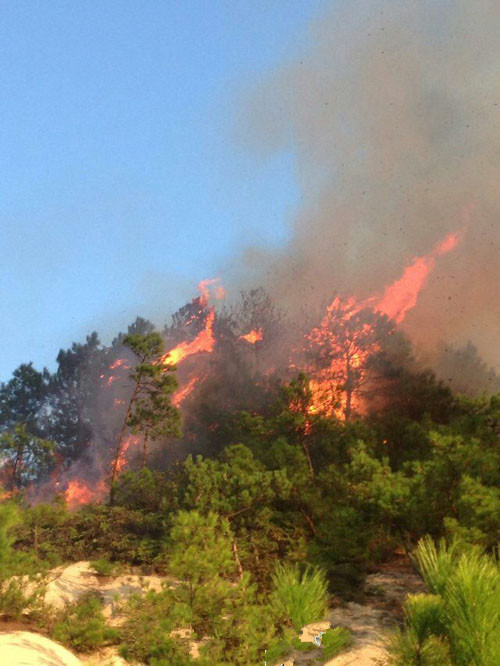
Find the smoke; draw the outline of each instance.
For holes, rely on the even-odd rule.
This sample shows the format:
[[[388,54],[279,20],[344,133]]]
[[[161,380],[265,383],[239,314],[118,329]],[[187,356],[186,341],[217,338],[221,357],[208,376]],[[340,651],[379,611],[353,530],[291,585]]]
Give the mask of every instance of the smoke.
[[[500,223],[498,194],[500,169],[500,4],[495,0],[394,0],[347,0],[333,3],[329,12],[310,26],[310,43],[303,53],[273,72],[244,95],[245,116],[238,129],[238,140],[260,160],[279,151],[291,151],[295,157],[296,177],[302,194],[300,207],[293,216],[291,241],[278,255],[257,247],[249,248],[234,270],[252,284],[264,284],[274,297],[291,307],[318,302],[337,291],[368,297],[399,277],[414,256],[425,255],[449,233],[463,231],[462,241],[454,251],[439,258],[416,306],[403,325],[418,344],[430,347],[442,338],[459,345],[471,338],[489,364],[500,364]]]

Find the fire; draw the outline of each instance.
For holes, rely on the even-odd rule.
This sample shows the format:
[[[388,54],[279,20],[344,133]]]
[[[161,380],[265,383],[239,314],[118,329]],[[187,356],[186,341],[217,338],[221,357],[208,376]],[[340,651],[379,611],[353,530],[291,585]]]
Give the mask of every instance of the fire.
[[[130,364],[124,359],[117,359],[110,365],[109,369],[114,370],[118,368],[126,369],[130,369]],[[108,378],[106,383],[108,388],[111,387],[112,383],[119,377],[115,374],[111,374]],[[101,374],[99,378],[104,379],[105,375]]]
[[[110,365],[110,369],[112,370],[122,366],[125,368],[130,368],[130,365],[126,364],[126,359],[117,359]]]
[[[351,411],[359,411],[361,404],[359,387],[370,380],[367,365],[368,359],[380,350],[375,331],[367,316],[363,312],[375,312],[385,315],[396,324],[400,324],[416,303],[438,258],[452,251],[459,243],[461,234],[455,232],[436,244],[429,254],[415,258],[397,281],[387,287],[381,297],[374,297],[358,302],[352,297],[342,300],[337,296],[328,307],[327,312],[320,325],[312,330],[306,337],[309,348],[316,355],[316,363],[307,368],[311,378],[309,386],[312,396],[309,412],[313,414],[320,412],[348,419]]]
[[[366,367],[368,358],[380,349],[376,339],[376,332],[371,324],[362,314],[366,309],[363,303],[358,303],[353,297],[343,300],[337,296],[327,309],[327,313],[318,327],[314,328],[306,337],[310,354],[314,356],[314,361],[308,369],[311,376],[309,386],[312,396],[309,412],[348,417],[351,412],[360,409],[360,399],[356,388],[366,382],[368,373]]]
[[[201,306],[206,307],[211,296],[212,297],[218,299],[225,297],[225,292],[224,288],[220,284],[218,286],[219,278],[209,278],[211,279],[206,279],[200,282],[198,286],[198,290],[200,293],[199,301]]]
[[[103,481],[98,482],[95,486],[92,487],[88,485],[83,481],[79,479],[76,479],[69,481],[65,494],[65,499],[66,503],[70,509],[74,509],[85,504],[102,499],[106,491],[105,484]]]
[[[255,329],[244,335],[239,336],[239,339],[244,340],[252,344],[255,344],[263,339],[263,334],[262,329],[258,328],[260,329]]]
[[[162,357],[161,356],[160,362],[165,365],[172,366],[176,365],[188,356],[202,352],[210,352],[214,349],[215,343],[215,339],[213,333],[213,326],[215,318],[215,310],[210,310],[206,318],[205,327],[191,342],[182,342]]]
[[[175,392],[172,398],[172,405],[178,408],[185,399],[193,390],[195,386],[198,382],[200,378],[197,375],[191,378],[186,386],[179,389]]]
[[[460,240],[459,234],[450,234],[444,240],[437,244],[431,252],[427,255],[415,258],[411,264],[405,269],[401,278],[386,288],[382,297],[374,308],[399,324],[404,320],[408,312],[416,305],[418,297],[435,265],[437,258],[450,252],[457,246]]]
[[[174,366],[189,356],[202,352],[212,352],[215,346],[215,339],[213,333],[213,326],[215,319],[215,311],[213,307],[210,307],[206,316],[203,330],[190,342],[186,341],[182,342],[162,357],[160,358],[159,362],[168,366]],[[211,297],[219,299],[225,295],[225,291],[223,287],[217,284],[220,280],[217,278],[203,280],[198,286],[200,296],[193,300],[193,304],[200,306],[200,311],[194,315],[187,323],[188,325],[195,321],[199,321],[208,305],[208,302]]]
[[[130,447],[138,447],[140,443],[140,438],[135,435],[130,435],[124,439],[121,450],[119,458],[117,462],[117,472],[121,473],[127,464],[127,457],[126,455]]]

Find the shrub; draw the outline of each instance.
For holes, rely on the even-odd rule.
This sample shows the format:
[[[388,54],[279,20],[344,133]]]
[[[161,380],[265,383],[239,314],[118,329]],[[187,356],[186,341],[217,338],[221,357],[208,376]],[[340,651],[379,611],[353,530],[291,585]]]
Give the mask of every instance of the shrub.
[[[322,644],[324,648],[323,652],[325,659],[332,659],[344,649],[352,642],[352,637],[350,633],[346,628],[337,627],[332,629],[328,629],[322,637]]]
[[[103,558],[90,562],[91,567],[94,569],[95,573],[99,576],[107,577],[112,576],[116,569],[116,566],[108,560]]]
[[[188,625],[183,607],[177,606],[171,590],[167,589],[160,592],[150,591],[144,595],[134,595],[129,598],[125,609],[127,618],[121,629],[121,639],[120,652],[121,656],[128,660],[158,666],[173,664],[184,666],[194,663],[189,653],[189,639],[176,636],[172,636],[171,632],[177,628]],[[198,666],[203,666],[203,662],[197,661]]]
[[[270,603],[277,616],[292,624],[298,633],[304,625],[324,619],[327,612],[327,582],[323,570],[308,566],[302,571],[298,564],[277,564],[272,579],[272,591],[270,597]]]
[[[468,546],[455,542],[448,546],[442,541],[437,548],[430,538],[424,538],[419,542],[415,558],[426,583],[432,594],[410,596],[405,605],[405,630],[392,636],[388,647],[394,663],[399,666],[416,665],[429,666],[449,664],[456,666],[495,666],[500,663],[500,574],[498,562],[475,546]]]
[[[119,637],[119,631],[107,626],[102,611],[102,600],[93,594],[89,594],[79,600],[76,604],[68,606],[56,621],[51,630],[51,635],[55,639],[79,652],[88,652],[117,641]]]
[[[10,502],[0,503],[0,613],[10,618],[19,618],[23,615],[36,616],[43,608],[44,586],[45,580],[43,575],[37,573],[37,561],[32,555],[14,550],[13,545],[14,540],[13,530],[19,523],[21,519],[21,514],[18,506]]]

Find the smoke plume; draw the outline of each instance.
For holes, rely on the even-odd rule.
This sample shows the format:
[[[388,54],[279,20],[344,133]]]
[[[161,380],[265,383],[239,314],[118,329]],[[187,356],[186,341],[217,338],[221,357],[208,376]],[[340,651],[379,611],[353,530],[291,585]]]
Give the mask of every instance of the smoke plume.
[[[288,246],[278,256],[258,247],[249,248],[244,257],[244,279],[265,285],[276,299],[291,306],[317,302],[338,291],[366,298],[397,279],[414,257],[428,254],[447,234],[459,232],[462,240],[454,251],[439,258],[414,310],[408,316],[404,325],[416,342],[429,348],[442,338],[459,345],[471,339],[489,363],[500,364],[500,219],[499,215],[500,117],[500,5],[497,0],[396,0],[348,0],[333,3],[329,12],[310,26],[309,44],[301,53],[262,80],[244,99],[247,112],[238,136],[261,159],[278,151],[291,151],[295,157],[296,176],[303,197],[292,221],[292,235]]]

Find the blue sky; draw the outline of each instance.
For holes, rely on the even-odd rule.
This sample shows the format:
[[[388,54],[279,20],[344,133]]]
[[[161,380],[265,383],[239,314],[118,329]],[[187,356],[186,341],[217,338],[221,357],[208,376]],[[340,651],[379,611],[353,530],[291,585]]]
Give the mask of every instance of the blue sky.
[[[0,231],[1,235],[0,292],[2,314],[0,380],[5,380],[22,361],[53,368],[57,352],[96,328],[106,342],[139,314],[163,324],[172,310],[192,295],[199,279],[216,275],[224,261],[249,242],[280,246],[287,238],[287,220],[298,197],[292,156],[283,154],[258,162],[240,148],[234,138],[242,92],[256,84],[267,72],[295,54],[307,38],[307,24],[329,4],[324,0],[146,0],[68,1],[5,0],[0,7]]]

